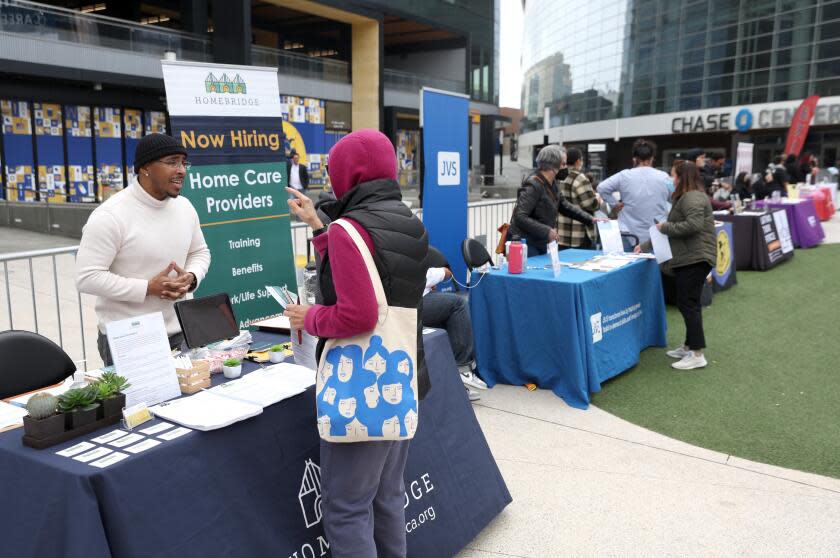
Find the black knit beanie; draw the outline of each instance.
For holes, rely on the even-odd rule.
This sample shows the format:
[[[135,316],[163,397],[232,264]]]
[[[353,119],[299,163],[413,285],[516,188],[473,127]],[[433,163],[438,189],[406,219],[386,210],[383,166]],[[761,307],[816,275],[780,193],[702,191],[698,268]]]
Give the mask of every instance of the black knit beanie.
[[[135,174],[139,174],[139,168],[148,163],[162,158],[169,155],[178,154],[187,156],[187,150],[171,136],[159,133],[153,133],[142,137],[138,143],[135,151],[134,168]]]

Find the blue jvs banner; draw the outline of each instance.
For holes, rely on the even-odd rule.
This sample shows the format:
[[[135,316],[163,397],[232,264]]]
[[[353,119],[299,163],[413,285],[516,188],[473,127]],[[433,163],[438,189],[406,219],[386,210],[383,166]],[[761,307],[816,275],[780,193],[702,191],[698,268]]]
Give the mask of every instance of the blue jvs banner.
[[[421,125],[423,129],[423,152],[426,163],[423,184],[423,221],[428,232],[430,244],[442,252],[450,264],[454,277],[461,282],[466,281],[466,267],[461,254],[460,245],[467,236],[468,160],[469,99],[463,95],[424,88],[421,92]]]

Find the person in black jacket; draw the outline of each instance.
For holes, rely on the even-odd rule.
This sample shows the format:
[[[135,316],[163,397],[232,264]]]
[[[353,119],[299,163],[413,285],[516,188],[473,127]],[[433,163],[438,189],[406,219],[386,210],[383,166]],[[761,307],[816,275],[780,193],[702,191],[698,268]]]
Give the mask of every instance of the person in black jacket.
[[[292,159],[287,160],[287,174],[289,186],[299,191],[304,191],[308,189],[309,181],[308,171],[306,165],[300,163],[300,156],[296,151],[292,150],[290,154]]]
[[[547,244],[557,239],[556,221],[558,212],[570,218],[591,226],[596,219],[578,207],[568,202],[560,192],[555,181],[565,165],[565,151],[557,145],[549,145],[540,150],[536,159],[538,170],[524,181],[518,192],[510,230],[511,237],[518,236],[526,240],[528,247],[528,257],[547,253]]]

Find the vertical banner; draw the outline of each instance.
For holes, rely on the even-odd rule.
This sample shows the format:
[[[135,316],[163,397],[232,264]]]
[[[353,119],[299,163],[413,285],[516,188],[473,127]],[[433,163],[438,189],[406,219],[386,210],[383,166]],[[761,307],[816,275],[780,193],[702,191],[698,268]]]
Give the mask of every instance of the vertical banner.
[[[172,134],[187,150],[192,166],[185,179],[182,193],[196,208],[205,238],[212,254],[210,271],[198,289],[197,296],[223,292],[230,294],[241,329],[256,321],[279,314],[282,310],[265,289],[265,285],[288,285],[290,289],[297,290],[290,229],[284,140],[276,68],[207,65],[199,63],[162,61]]]
[[[750,175],[752,174],[753,164],[753,160],[754,144],[752,143],[739,142],[737,148],[736,162],[735,166],[734,175],[736,178],[742,171]]]
[[[68,105],[64,108],[65,126],[65,139],[67,147],[67,161],[69,174],[68,199],[72,202],[96,202],[94,179],[92,128],[91,107],[78,105]]]
[[[423,131],[423,157],[426,162],[423,183],[423,221],[428,233],[430,244],[442,252],[450,264],[454,277],[461,282],[466,281],[466,266],[463,260],[460,247],[467,234],[468,171],[468,149],[469,99],[466,95],[424,88],[421,91],[421,127]]]
[[[123,187],[123,167],[121,108],[113,107],[95,107],[94,112],[94,119],[95,145],[100,201],[104,201],[114,193]]]
[[[794,114],[788,133],[784,152],[790,155],[799,156],[807,137],[811,121],[813,117],[820,97],[816,94],[804,99]]]
[[[66,186],[62,112],[61,106],[57,104],[34,102],[33,107],[35,122],[35,138],[38,156],[38,185],[41,200],[47,199],[53,203],[66,201]]]
[[[5,155],[6,199],[10,201],[32,201],[36,199],[36,188],[33,171],[34,167],[33,140],[29,103],[24,101],[1,100],[0,105],[3,122],[3,144]]]
[[[135,109],[124,109],[123,113],[124,133],[125,159],[125,171],[127,179],[126,182],[130,183],[135,176],[133,171],[134,157],[137,145],[143,134],[142,125],[142,111]]]

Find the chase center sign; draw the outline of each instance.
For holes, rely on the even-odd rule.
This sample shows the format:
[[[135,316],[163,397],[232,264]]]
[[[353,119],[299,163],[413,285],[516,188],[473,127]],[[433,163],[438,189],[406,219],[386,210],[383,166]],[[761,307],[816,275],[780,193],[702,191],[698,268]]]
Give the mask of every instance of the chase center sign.
[[[672,115],[670,122],[670,133],[677,134],[736,131],[745,133],[751,130],[762,129],[788,128],[801,101],[745,106],[741,108],[734,107],[727,109],[712,109],[693,113]],[[815,110],[811,126],[840,125],[840,97],[821,98]]]

